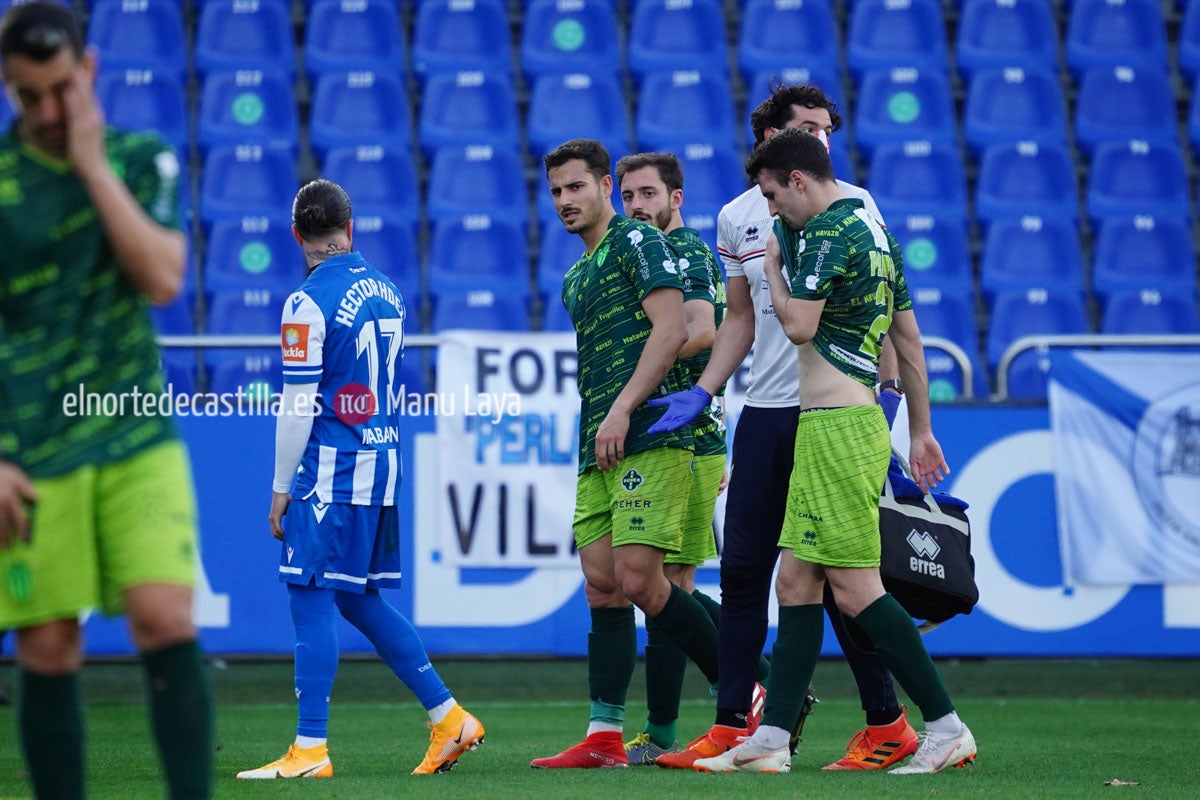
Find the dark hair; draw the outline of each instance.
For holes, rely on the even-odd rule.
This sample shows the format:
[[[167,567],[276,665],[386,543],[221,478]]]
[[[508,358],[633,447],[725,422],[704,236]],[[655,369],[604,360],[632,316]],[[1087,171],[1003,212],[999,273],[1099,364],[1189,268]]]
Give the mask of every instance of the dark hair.
[[[36,0],[31,2],[10,6],[0,22],[0,59],[6,59],[14,55],[24,56],[38,62],[44,62],[52,58],[65,47],[69,47],[77,58],[82,57],[85,51],[85,39],[79,22],[70,6],[46,0]]]
[[[572,139],[562,144],[552,151],[544,156],[543,161],[547,176],[551,169],[563,166],[569,161],[577,159],[584,161],[589,172],[595,176],[598,181],[610,173],[611,165],[610,156],[606,148],[598,141],[590,139]]]
[[[785,84],[777,78],[771,82],[771,93],[751,114],[750,119],[756,145],[764,141],[766,128],[783,129],[794,117],[793,106],[798,105],[811,109],[825,108],[830,114],[832,131],[836,132],[841,129],[843,121],[835,102],[819,87],[809,84]]]
[[[681,165],[678,159],[674,154],[662,152],[642,153],[625,156],[618,160],[616,167],[616,177],[619,184],[627,173],[647,167],[655,167],[661,179],[669,191],[681,190],[683,186],[683,174]]]
[[[340,185],[325,179],[318,179],[305,184],[298,192],[294,201],[292,213],[293,221],[303,238],[307,240],[315,240],[342,229],[352,217],[352,209],[349,197]]]
[[[746,166],[747,173],[752,181],[756,181],[761,172],[766,171],[772,174],[780,184],[786,184],[791,171],[799,170],[810,175],[819,182],[832,182],[834,178],[830,157],[824,143],[818,138],[802,130],[785,128],[756,146],[750,156]]]

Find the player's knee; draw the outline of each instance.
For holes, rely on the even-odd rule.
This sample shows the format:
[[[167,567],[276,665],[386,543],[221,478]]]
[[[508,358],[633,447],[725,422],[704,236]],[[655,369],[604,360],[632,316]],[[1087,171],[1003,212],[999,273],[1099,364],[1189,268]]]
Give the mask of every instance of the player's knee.
[[[170,604],[155,608],[142,610],[138,613],[129,615],[129,624],[131,637],[140,651],[153,651],[195,639],[196,631],[191,618],[191,603],[185,605],[181,604]]]
[[[75,620],[59,620],[42,625],[19,630],[17,634],[17,659],[22,668],[34,673],[44,675],[64,675],[78,671],[82,663],[82,652],[80,630]]]
[[[585,584],[585,594],[590,608],[614,607],[629,604],[615,580],[594,580],[589,577]]]

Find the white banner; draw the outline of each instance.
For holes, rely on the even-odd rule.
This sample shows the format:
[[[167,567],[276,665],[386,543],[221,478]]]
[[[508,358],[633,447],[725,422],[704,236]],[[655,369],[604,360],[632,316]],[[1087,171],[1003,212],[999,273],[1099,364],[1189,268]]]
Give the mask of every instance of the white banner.
[[[1069,583],[1100,585],[1200,582],[1200,353],[1164,354],[1137,352],[1053,353],[1049,397],[1054,444],[1055,480],[1063,569]]]

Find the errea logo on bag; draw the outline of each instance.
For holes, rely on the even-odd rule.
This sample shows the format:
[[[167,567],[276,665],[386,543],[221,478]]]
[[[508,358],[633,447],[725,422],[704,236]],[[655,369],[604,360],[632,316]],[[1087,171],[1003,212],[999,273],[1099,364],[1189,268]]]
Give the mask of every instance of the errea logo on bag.
[[[915,529],[911,529],[906,539],[911,548],[916,552],[917,556],[911,556],[909,562],[910,571],[939,578],[945,580],[945,566],[934,561],[941,549],[935,538],[927,532],[919,532]]]

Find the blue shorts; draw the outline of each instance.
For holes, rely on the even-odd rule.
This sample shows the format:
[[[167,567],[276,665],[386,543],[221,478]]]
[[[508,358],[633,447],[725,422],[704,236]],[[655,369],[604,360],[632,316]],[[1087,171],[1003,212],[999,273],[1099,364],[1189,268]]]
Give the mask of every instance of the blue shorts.
[[[368,590],[399,587],[401,583],[398,513],[395,506],[372,506],[317,502],[313,500],[292,500],[283,519],[284,535],[278,575],[281,582],[360,593]]]

